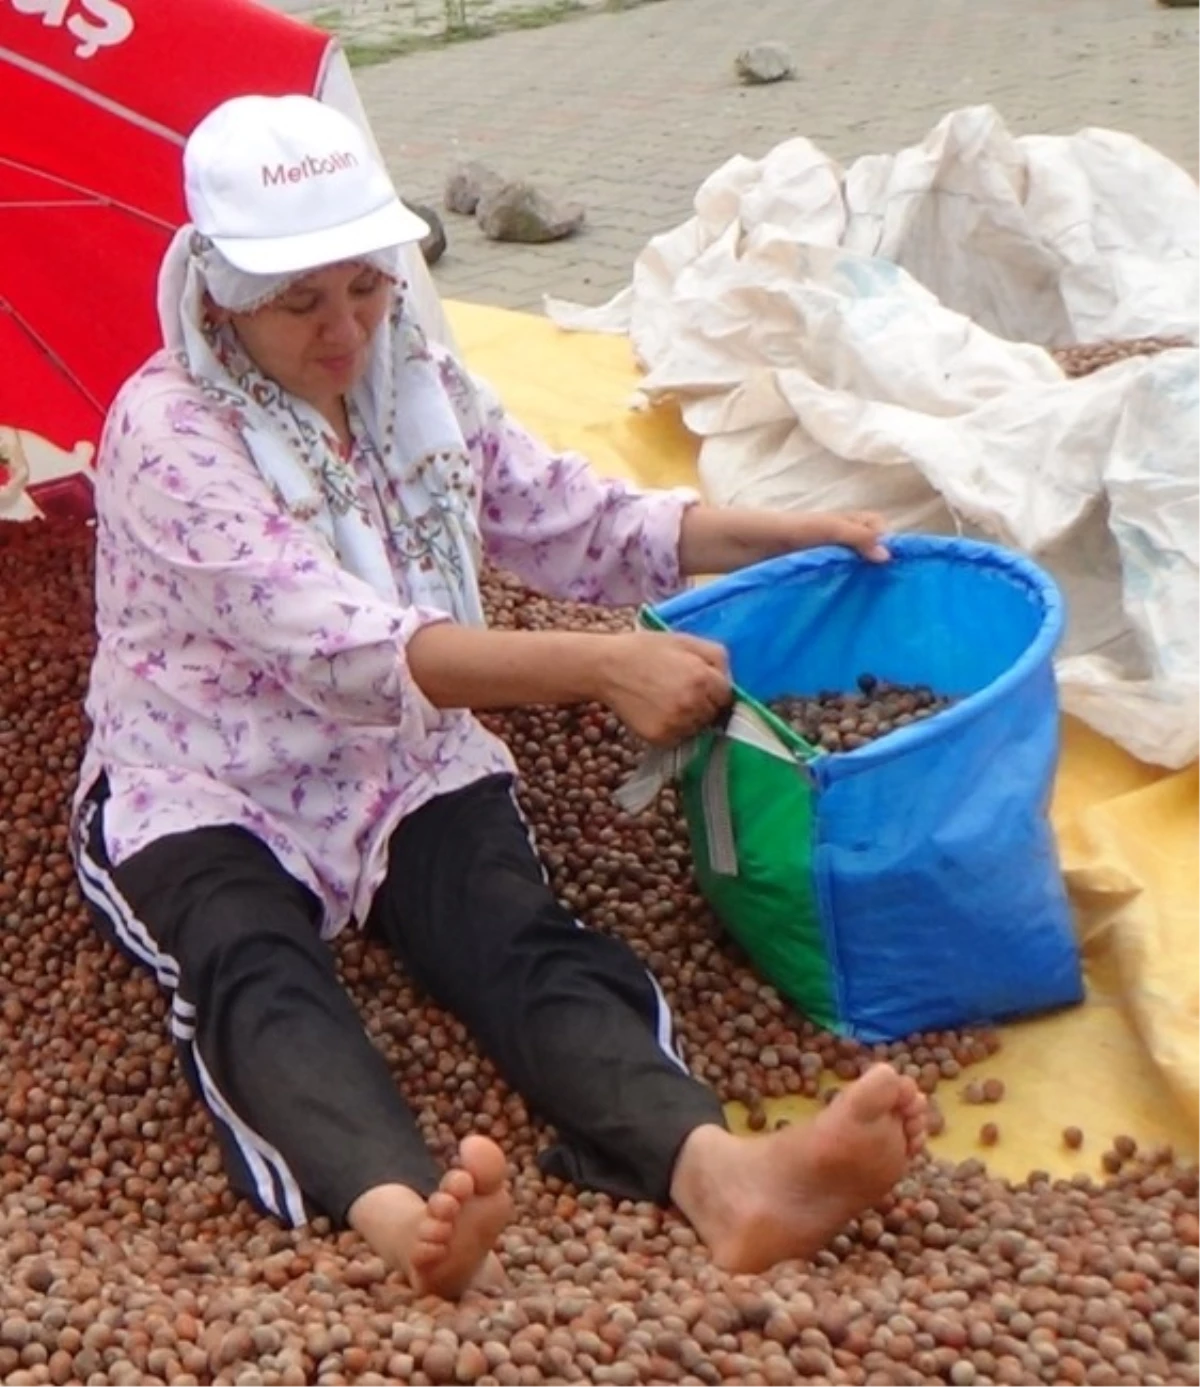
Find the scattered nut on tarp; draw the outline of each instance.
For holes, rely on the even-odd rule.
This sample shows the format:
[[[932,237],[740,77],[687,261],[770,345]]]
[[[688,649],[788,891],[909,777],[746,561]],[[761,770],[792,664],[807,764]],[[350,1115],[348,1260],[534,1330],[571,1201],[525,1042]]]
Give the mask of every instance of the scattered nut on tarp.
[[[476,219],[485,236],[493,240],[536,244],[554,241],[572,235],[583,226],[586,214],[582,205],[576,202],[557,203],[527,182],[515,181],[506,183],[483,194],[476,208]]]
[[[762,41],[740,51],[735,60],[735,70],[740,80],[748,84],[767,84],[791,78],[795,75],[795,61],[789,48],[784,44],[773,41]]]
[[[478,161],[472,161],[458,167],[448,177],[444,194],[444,204],[447,211],[462,215],[474,215],[481,198],[486,193],[494,190],[506,183],[504,177],[488,166]]]

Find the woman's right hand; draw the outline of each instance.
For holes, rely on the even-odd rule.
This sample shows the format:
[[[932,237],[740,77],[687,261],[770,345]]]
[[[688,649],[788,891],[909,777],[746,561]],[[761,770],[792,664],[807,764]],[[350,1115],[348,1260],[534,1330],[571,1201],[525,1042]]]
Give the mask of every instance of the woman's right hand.
[[[597,695],[636,735],[656,746],[673,747],[710,725],[733,699],[726,651],[721,645],[682,633],[635,631],[606,637]]]

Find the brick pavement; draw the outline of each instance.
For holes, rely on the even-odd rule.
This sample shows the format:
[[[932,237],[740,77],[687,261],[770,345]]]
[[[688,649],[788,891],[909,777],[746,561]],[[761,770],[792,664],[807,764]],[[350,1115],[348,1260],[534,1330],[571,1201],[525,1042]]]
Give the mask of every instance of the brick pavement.
[[[435,274],[444,296],[540,311],[543,292],[598,303],[627,283],[634,258],[650,237],[688,217],[695,188],[731,155],[761,156],[782,139],[805,134],[840,159],[896,149],[921,137],[946,111],[972,103],[992,102],[1016,133],[1067,133],[1091,123],[1125,129],[1155,145],[1195,174],[1197,162],[1197,11],[1161,9],[1148,0],[752,0],[659,0],[621,13],[599,13],[409,56],[355,72],[365,104],[399,186],[414,198],[439,202],[446,173],[461,159],[478,157],[582,199],[589,211],[589,228],[575,239],[540,248],[487,243],[470,220],[447,217],[450,248]],[[735,50],[758,38],[779,38],[792,46],[800,61],[797,81],[744,89],[731,78]]]

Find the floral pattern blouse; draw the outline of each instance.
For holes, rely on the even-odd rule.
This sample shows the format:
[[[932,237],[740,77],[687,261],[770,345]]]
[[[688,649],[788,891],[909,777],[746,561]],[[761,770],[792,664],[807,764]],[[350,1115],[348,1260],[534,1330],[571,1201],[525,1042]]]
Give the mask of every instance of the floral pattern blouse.
[[[285,513],[250,459],[229,411],[205,396],[173,357],[161,352],[127,382],[110,412],[97,467],[97,649],[86,707],[93,726],[76,807],[101,771],[110,781],[103,826],[110,860],[117,865],[159,837],[207,825],[240,824],[270,847],[287,870],[321,898],[327,936],[365,915],[385,872],[389,837],[402,819],[432,797],[514,768],[509,751],[466,710],[438,710],[424,697],[407,668],[406,644],[422,626],[449,619],[443,610],[408,604],[405,567],[414,554],[401,535],[387,538],[402,603],[393,605],[342,567],[319,532]],[[657,600],[679,589],[679,527],[692,492],[643,490],[597,476],[580,456],[548,452],[447,355],[438,363],[467,440],[486,558],[547,595],[611,604]],[[369,445],[354,445],[346,462],[368,514],[382,527],[388,506],[379,496]]]

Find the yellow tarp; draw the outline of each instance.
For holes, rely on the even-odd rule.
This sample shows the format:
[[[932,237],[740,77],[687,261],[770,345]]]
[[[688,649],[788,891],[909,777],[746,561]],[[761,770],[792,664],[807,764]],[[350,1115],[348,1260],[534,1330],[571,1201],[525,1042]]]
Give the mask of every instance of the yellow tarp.
[[[1099,1156],[1116,1134],[1127,1133],[1142,1143],[1171,1142],[1181,1154],[1196,1155],[1200,1093],[1198,986],[1198,784],[1196,767],[1173,775],[1142,765],[1084,726],[1067,719],[1053,815],[1087,961],[1088,1001],[1077,1010],[1005,1028],[1003,1050],[970,1077],[1001,1076],[1006,1097],[998,1107],[966,1107],[947,1084],[938,1093],[949,1122],[933,1149],[956,1158],[981,1153],[976,1137],[983,1121],[997,1122],[1001,1142],[985,1154],[991,1168],[1017,1178],[1032,1169],[1099,1172]],[[563,333],[542,318],[452,302],[446,309],[470,367],[490,381],[516,416],[553,446],[581,450],[603,471],[653,485],[695,484],[696,443],[672,409],[636,414],[627,407],[639,376],[625,339]],[[1066,1124],[1083,1128],[1086,1143],[1077,1154],[1064,1150],[1060,1134]]]

